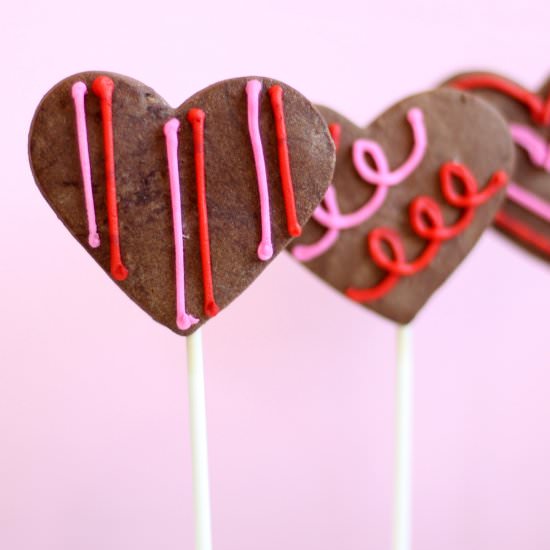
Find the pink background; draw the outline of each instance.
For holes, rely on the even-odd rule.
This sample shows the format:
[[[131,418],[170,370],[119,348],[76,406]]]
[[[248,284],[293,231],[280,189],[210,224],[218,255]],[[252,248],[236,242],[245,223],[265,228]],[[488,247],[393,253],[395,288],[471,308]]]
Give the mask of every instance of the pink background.
[[[548,0],[495,3],[489,0],[437,1],[300,3],[282,0],[272,6],[246,1],[207,3],[126,2],[16,1],[4,7],[0,48],[2,56],[0,231],[2,235],[0,385],[0,548],[11,550],[167,550],[192,548],[192,520],[184,341],[148,319],[100,271],[62,227],[35,188],[26,158],[26,134],[36,103],[55,82],[74,72],[91,68],[120,71],[146,82],[175,104],[202,87],[222,78],[257,73],[281,78],[315,100],[333,106],[362,124],[402,96],[428,87],[455,70],[472,67],[499,69],[533,87],[539,85],[549,70]],[[338,296],[284,255],[231,307],[205,328],[206,366],[215,550],[378,550],[390,547],[392,478],[394,326]],[[548,268],[491,231],[415,322],[416,352],[414,466],[414,546],[422,550],[550,548],[550,377]]]

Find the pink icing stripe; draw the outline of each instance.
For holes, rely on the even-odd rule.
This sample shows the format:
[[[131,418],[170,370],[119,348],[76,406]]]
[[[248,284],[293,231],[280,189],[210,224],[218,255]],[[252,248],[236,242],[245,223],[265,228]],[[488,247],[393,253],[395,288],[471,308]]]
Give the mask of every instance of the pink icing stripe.
[[[545,221],[550,222],[550,204],[534,194],[528,191],[524,188],[515,183],[509,182],[507,189],[507,197],[524,208],[544,219]]]
[[[510,124],[510,133],[515,143],[526,151],[532,163],[536,166],[550,172],[550,147],[542,137],[535,131],[527,125],[515,124]],[[542,218],[546,221],[550,222],[550,203],[544,200],[537,195],[527,190],[523,187],[515,183],[510,182],[507,189],[507,197],[532,213]]]
[[[257,252],[259,258],[264,261],[269,260],[273,254],[273,249],[271,237],[271,227],[269,195],[265,162],[259,126],[259,96],[262,86],[261,82],[255,79],[247,82],[246,88],[248,107],[248,126],[255,163],[260,201],[261,225],[261,240],[258,247]]]
[[[182,212],[180,190],[180,181],[178,161],[178,138],[177,134],[180,124],[176,118],[171,118],[164,126],[164,132],[166,140],[172,208],[175,252],[176,292],[177,327],[185,331],[198,322],[199,320],[186,312],[183,234]]]
[[[545,140],[532,129],[530,127],[519,124],[510,124],[510,133],[515,143],[526,151],[532,163],[538,167],[544,168],[548,171],[550,171],[550,149]]]
[[[417,168],[421,162],[426,152],[428,143],[422,110],[414,108],[408,112],[407,117],[413,131],[413,149],[403,164],[394,171],[390,170],[389,164],[386,156],[379,144],[371,140],[358,140],[354,142],[352,152],[355,169],[366,182],[377,186],[374,193],[364,205],[354,212],[346,214],[340,212],[335,188],[331,185],[325,197],[326,210],[321,206],[316,208],[312,218],[329,230],[319,241],[309,245],[301,245],[294,247],[292,254],[301,261],[309,261],[323,254],[336,242],[340,230],[359,226],[371,217],[383,204],[389,191],[389,187],[397,185],[409,177]],[[375,166],[374,170],[370,167],[365,159],[366,152],[370,154]]]
[[[100,246],[100,239],[98,234],[95,213],[95,208],[93,195],[89,152],[84,98],[87,92],[87,88],[84,82],[80,81],[73,84],[72,89],[72,95],[74,102],[76,118],[77,134],[80,161],[83,184],[88,227],[88,242],[91,248],[96,248]]]

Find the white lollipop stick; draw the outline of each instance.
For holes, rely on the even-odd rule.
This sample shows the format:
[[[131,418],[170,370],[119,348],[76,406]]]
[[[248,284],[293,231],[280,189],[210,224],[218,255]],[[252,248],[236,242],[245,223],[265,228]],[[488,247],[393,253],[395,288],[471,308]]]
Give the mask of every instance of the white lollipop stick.
[[[393,550],[411,550],[412,461],[413,391],[413,356],[412,327],[408,325],[398,326],[397,333],[396,403],[395,468],[393,538]]]
[[[192,460],[193,495],[194,505],[195,527],[195,550],[212,550],[212,544],[210,498],[207,435],[206,408],[201,328],[187,338],[187,359],[190,427]]]

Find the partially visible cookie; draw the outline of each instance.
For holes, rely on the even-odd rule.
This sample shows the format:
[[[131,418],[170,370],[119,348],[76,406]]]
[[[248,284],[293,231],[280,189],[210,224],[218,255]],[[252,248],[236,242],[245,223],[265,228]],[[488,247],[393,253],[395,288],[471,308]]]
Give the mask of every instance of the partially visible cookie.
[[[514,148],[505,121],[493,107],[469,94],[449,89],[439,89],[405,99],[380,116],[364,130],[329,108],[321,108],[337,145],[337,161],[332,185],[299,239],[293,243],[291,253],[310,270],[347,297],[400,324],[409,323],[471,250],[484,230],[492,221],[504,198],[507,173],[513,168]]]
[[[496,227],[522,247],[550,263],[550,79],[546,82],[538,92],[531,92],[515,82],[497,74],[480,72],[472,72],[457,75],[448,80],[445,85],[471,92],[489,102],[498,109],[508,122],[511,135],[516,145],[517,161],[508,189],[506,201],[495,219]]]
[[[159,322],[178,333],[187,336],[235,299],[302,228],[328,188],[334,168],[334,145],[322,116],[306,98],[284,83],[268,78],[238,78],[220,82],[200,91],[174,110],[154,90],[126,76],[88,71],[67,78],[50,90],[38,107],[31,128],[29,140],[31,166],[40,191],[70,232],[131,299]]]

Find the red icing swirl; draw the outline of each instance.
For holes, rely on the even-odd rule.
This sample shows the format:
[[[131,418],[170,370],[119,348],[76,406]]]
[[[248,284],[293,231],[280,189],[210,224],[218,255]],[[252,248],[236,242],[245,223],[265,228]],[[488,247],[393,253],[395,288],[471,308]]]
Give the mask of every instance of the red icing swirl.
[[[414,275],[427,268],[438,253],[443,243],[459,235],[468,228],[472,221],[477,207],[485,203],[507,184],[507,174],[502,171],[495,172],[486,187],[478,192],[478,182],[465,165],[449,162],[442,165],[440,172],[440,179],[443,196],[449,205],[463,210],[460,218],[452,225],[446,226],[440,206],[431,196],[419,196],[413,200],[409,209],[409,216],[411,227],[415,234],[427,241],[427,245],[419,256],[411,262],[407,261],[404,245],[399,234],[391,228],[379,227],[370,232],[367,238],[368,250],[375,264],[388,273],[381,281],[372,287],[360,289],[348,288],[345,293],[349,298],[362,303],[372,302],[383,297],[392,290],[402,277]],[[462,192],[458,191],[454,183],[454,178],[462,182]],[[389,256],[386,251],[386,246],[391,251]]]

